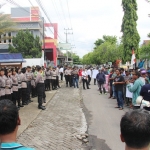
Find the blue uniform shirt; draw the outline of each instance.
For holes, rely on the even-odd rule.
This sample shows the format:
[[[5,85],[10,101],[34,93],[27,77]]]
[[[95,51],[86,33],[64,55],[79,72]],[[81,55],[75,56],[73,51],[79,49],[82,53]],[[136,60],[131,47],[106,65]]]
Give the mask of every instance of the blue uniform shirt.
[[[32,148],[30,148],[24,147],[24,146],[18,143],[14,143],[16,142],[12,143],[0,143],[0,150],[36,150]]]

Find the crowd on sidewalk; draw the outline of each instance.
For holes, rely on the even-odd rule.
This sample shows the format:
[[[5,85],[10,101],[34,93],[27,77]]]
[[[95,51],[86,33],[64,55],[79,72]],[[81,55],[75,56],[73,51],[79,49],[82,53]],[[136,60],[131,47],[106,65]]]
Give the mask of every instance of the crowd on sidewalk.
[[[91,68],[92,72],[91,76],[93,77],[95,86],[97,82],[98,88],[99,93],[100,91],[100,96],[102,93],[107,94],[107,90],[109,93],[109,99],[116,99],[117,101],[117,106],[114,108],[119,108],[117,109],[122,110],[126,104],[128,106],[131,108],[138,108],[140,107],[138,103],[137,105],[136,99],[137,101],[138,96],[142,96],[144,100],[149,101],[150,101],[150,71],[148,68],[147,70],[143,68],[130,69],[118,68],[111,67],[111,68],[102,67],[100,68]],[[106,76],[108,81],[106,83]],[[105,88],[108,87],[107,89]]]

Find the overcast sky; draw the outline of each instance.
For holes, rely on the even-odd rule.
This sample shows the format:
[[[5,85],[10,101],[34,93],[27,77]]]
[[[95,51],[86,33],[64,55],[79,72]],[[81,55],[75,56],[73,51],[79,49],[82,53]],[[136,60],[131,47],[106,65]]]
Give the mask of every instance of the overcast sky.
[[[68,35],[68,41],[77,48],[72,49],[81,57],[92,50],[94,46],[94,42],[99,38],[102,38],[103,35],[110,35],[114,36],[121,37],[122,33],[120,32],[122,23],[123,13],[121,3],[122,0],[45,0],[41,0],[41,2],[48,14],[50,19],[54,23],[58,23],[59,42],[64,42],[65,40],[64,28],[72,28],[73,35]],[[137,26],[141,39],[141,43],[147,39],[147,35],[150,31],[150,19],[147,14],[150,14],[150,4],[145,1],[147,0],[137,0],[138,6],[138,15],[139,19],[137,23],[139,25]],[[9,3],[5,0],[0,0],[0,3],[7,3],[1,8],[1,12],[10,13],[10,8],[15,6]],[[31,6],[28,0],[12,0],[14,1],[23,7]],[[36,6],[38,6],[35,0],[30,0]],[[68,3],[70,13],[68,13],[67,1]],[[52,34],[48,31],[47,36]],[[42,13],[44,16],[43,12]]]

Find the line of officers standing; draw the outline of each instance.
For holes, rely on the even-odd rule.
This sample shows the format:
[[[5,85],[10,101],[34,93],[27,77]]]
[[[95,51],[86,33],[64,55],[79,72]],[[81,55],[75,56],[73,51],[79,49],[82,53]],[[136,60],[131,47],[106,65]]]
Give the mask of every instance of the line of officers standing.
[[[0,100],[4,99],[8,99],[12,100],[14,104],[18,106],[18,109],[20,109],[20,107],[24,107],[24,105],[27,105],[32,102],[31,98],[38,97],[38,108],[43,110],[47,109],[41,104],[46,103],[46,96],[45,91],[48,90],[55,90],[58,88],[60,88],[59,83],[59,69],[55,67],[51,68],[46,68],[38,66],[34,67],[27,66],[26,68],[16,68],[12,67],[8,68],[6,67],[0,69]]]

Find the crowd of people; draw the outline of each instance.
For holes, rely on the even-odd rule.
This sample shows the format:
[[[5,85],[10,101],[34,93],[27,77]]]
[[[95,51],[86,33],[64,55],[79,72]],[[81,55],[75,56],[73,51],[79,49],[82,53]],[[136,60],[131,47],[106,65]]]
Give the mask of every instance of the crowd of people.
[[[136,103],[136,100],[139,95],[143,96],[144,100],[150,101],[150,71],[149,69],[147,70],[143,68],[139,69],[138,67],[135,69],[129,69],[119,68],[109,67],[111,68],[101,67],[102,68],[97,67],[99,68],[90,68],[91,70],[91,75],[94,80],[94,84],[95,86],[97,82],[98,88],[99,93],[100,91],[100,96],[102,93],[107,94],[107,91],[108,91],[110,95],[109,96],[108,98],[117,99],[117,106],[114,108],[118,108],[119,110],[123,110],[124,106],[125,105],[126,105],[132,108],[139,108],[139,104]],[[108,88],[106,91],[106,87],[108,87]],[[107,77],[107,81],[106,83],[106,79]]]
[[[27,66],[26,68],[12,67],[6,68],[8,67],[4,67],[0,69],[0,99],[8,99],[12,101],[13,101],[14,104],[18,106],[18,109],[25,106],[32,102],[34,102],[30,99],[36,97],[38,98],[38,108],[44,110],[45,110],[45,107],[41,104],[46,103],[46,96],[45,91],[50,90],[55,90],[58,88],[60,88],[59,83],[59,69],[56,67],[50,68],[46,68],[38,66],[34,67]]]

